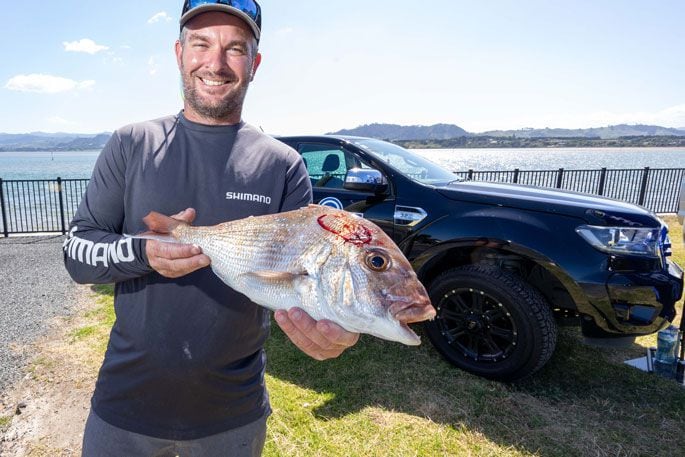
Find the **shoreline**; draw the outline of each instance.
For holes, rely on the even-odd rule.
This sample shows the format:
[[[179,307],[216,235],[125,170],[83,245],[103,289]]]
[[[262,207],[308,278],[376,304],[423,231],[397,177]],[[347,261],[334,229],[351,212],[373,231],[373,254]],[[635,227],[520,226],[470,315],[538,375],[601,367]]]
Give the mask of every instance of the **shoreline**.
[[[646,145],[642,144],[634,145],[629,144],[623,145],[608,145],[598,144],[576,145],[551,144],[539,145],[531,144],[515,145],[508,145],[503,143],[483,144],[471,144],[455,146],[447,146],[439,145],[438,143],[448,142],[453,140],[382,140],[394,143],[411,150],[445,149],[449,150],[512,149],[534,149],[551,150],[555,149],[568,150],[587,149],[646,150],[654,149],[659,150],[682,150],[685,154],[685,136],[681,144],[669,145],[658,144],[656,145]],[[39,153],[39,152],[60,154],[67,153],[99,153],[102,149],[52,149],[48,148],[26,149],[10,149],[0,148],[0,154],[23,153]]]

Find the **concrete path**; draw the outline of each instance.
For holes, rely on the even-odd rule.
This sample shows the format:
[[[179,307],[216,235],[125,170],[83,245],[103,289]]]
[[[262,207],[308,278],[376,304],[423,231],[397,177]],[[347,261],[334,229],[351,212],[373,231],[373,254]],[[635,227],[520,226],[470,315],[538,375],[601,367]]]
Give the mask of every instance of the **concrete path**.
[[[0,393],[10,383],[20,378],[20,370],[29,354],[25,354],[24,346],[46,331],[51,318],[70,314],[74,307],[76,294],[76,285],[69,277],[63,265],[61,246],[64,238],[61,234],[57,236],[39,236],[0,238]]]

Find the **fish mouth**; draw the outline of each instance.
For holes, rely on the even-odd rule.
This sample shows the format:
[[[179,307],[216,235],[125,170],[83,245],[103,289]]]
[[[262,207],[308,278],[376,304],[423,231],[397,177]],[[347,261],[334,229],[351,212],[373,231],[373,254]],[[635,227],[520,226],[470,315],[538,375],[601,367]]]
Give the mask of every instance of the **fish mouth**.
[[[402,324],[414,323],[433,319],[436,315],[436,311],[424,289],[422,290],[417,289],[406,294],[400,295],[391,294],[389,290],[383,290],[381,293],[388,306],[388,311],[394,318]]]
[[[412,346],[416,346],[420,345],[421,341],[419,336],[405,323],[400,323],[401,332],[402,334],[402,339],[398,342],[408,345]]]
[[[366,328],[362,331],[364,332],[385,340],[398,342],[410,346],[417,346],[421,344],[421,339],[407,324],[400,322],[387,320],[383,320],[381,325],[377,325],[370,328]]]
[[[424,301],[413,301],[409,302],[401,301],[396,301],[391,304],[389,308],[390,314],[398,321],[403,324],[420,322],[433,319],[436,315],[436,311],[429,300]]]

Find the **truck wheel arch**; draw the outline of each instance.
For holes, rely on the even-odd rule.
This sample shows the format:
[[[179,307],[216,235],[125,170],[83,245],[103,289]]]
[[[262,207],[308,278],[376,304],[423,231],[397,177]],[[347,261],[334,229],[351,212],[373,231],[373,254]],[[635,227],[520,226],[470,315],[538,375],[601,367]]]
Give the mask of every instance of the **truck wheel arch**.
[[[478,264],[487,264],[501,267],[498,263],[509,263],[509,272],[521,277],[539,290],[553,309],[557,308],[574,311],[590,308],[590,304],[581,289],[569,275],[552,260],[538,252],[514,242],[491,238],[451,240],[434,246],[423,252],[412,261],[419,278],[427,288],[443,272],[456,267]],[[516,261],[523,269],[525,273],[515,271]],[[531,275],[537,276],[536,280]]]

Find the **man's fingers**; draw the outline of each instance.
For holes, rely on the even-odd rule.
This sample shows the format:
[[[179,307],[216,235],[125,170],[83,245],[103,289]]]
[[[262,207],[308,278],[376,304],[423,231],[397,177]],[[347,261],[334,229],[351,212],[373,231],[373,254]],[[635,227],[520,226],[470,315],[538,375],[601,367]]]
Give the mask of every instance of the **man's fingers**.
[[[316,346],[322,350],[329,350],[343,346],[336,341],[329,340],[326,335],[322,334],[318,323],[305,312],[298,308],[291,308],[288,312],[288,316],[290,320],[296,328],[299,334],[303,335],[302,339],[308,340],[305,344],[308,346]],[[329,324],[324,324],[322,320],[322,328],[324,327],[330,332]],[[337,324],[329,323],[333,325]]]
[[[175,259],[188,258],[202,253],[202,250],[198,246],[189,244],[183,244],[169,243],[152,240],[148,240],[146,247],[148,257],[152,256],[171,260]]]
[[[277,310],[275,313],[275,318],[280,327],[292,342],[301,350],[306,354],[318,360],[323,360],[319,353],[320,349],[316,344],[303,333],[300,330],[289,316],[289,312],[282,310]]]
[[[339,346],[346,347],[344,348],[350,347],[357,343],[360,335],[357,333],[350,332],[333,322],[325,320],[317,322],[316,326],[320,333],[329,341]]]
[[[288,316],[300,332],[305,335],[316,344],[324,349],[333,346],[343,347],[346,348],[356,343],[359,337],[357,333],[348,332],[336,323],[325,319],[317,322],[306,313],[298,308],[291,308],[288,312]]]
[[[210,265],[210,261],[208,257],[204,255],[199,255],[188,258],[171,260],[158,258],[153,264],[151,261],[151,266],[157,271],[164,276],[174,278],[179,277]]]
[[[200,247],[191,244],[169,243],[149,239],[146,243],[145,248],[149,264],[154,270],[165,277],[174,278],[180,277],[204,267],[210,265],[211,261],[208,256],[204,255]],[[189,208],[171,217],[186,223],[191,223],[194,219],[196,214],[194,209]]]
[[[306,313],[302,310],[298,308],[290,308],[287,313],[290,320],[292,321],[299,331],[305,334],[309,334],[316,326],[316,321],[312,318]]]
[[[359,338],[358,334],[349,332],[333,322],[325,320],[317,322],[299,308],[293,308],[287,311],[281,310],[276,311],[275,318],[281,328],[297,347],[311,357],[321,360],[337,357],[346,349],[355,344]]]
[[[171,217],[175,219],[180,220],[186,223],[191,224],[195,218],[196,216],[196,211],[192,208],[188,208],[172,216]]]
[[[175,244],[148,240],[146,247],[146,251],[149,263],[152,268],[163,276],[171,278],[176,278],[208,266],[211,262],[208,256],[204,255],[198,246],[185,244]]]

